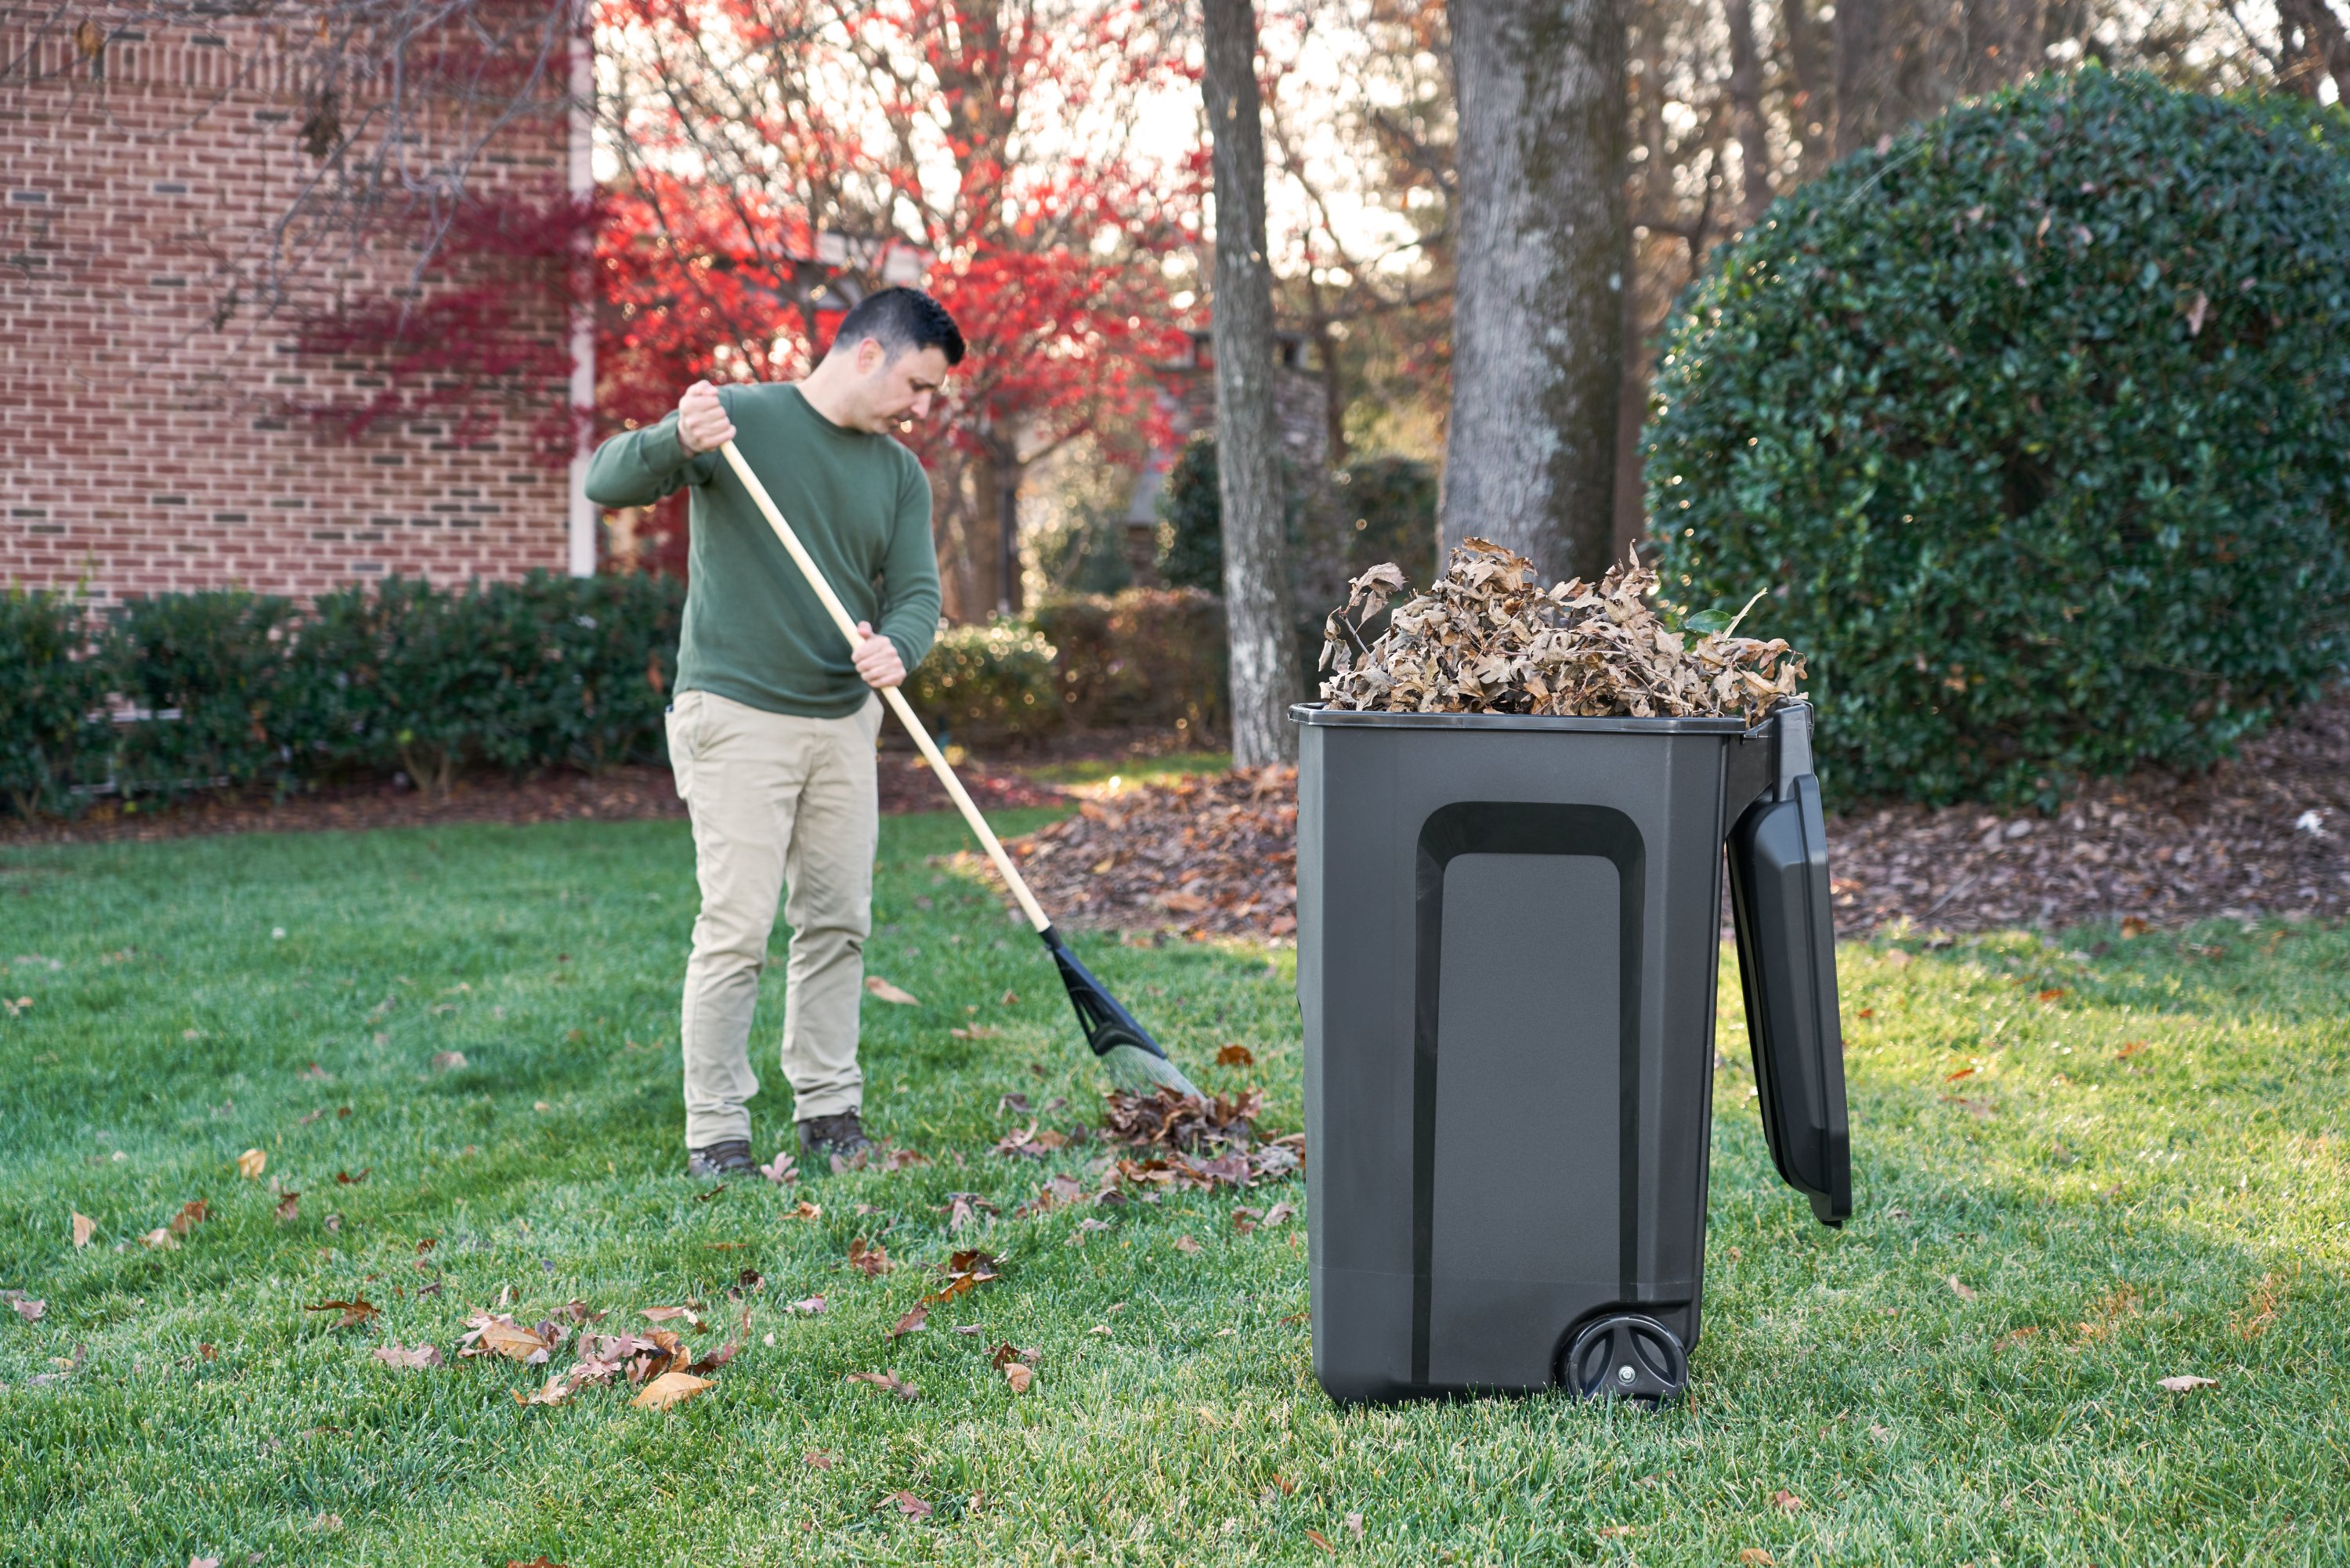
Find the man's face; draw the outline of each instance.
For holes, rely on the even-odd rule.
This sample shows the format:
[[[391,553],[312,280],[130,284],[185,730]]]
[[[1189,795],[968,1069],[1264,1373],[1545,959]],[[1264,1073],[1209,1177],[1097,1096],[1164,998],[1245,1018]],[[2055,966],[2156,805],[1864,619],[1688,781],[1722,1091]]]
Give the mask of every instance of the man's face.
[[[949,369],[944,352],[935,346],[900,351],[893,357],[876,339],[865,338],[856,346],[857,428],[874,433],[890,432],[905,421],[925,419]]]

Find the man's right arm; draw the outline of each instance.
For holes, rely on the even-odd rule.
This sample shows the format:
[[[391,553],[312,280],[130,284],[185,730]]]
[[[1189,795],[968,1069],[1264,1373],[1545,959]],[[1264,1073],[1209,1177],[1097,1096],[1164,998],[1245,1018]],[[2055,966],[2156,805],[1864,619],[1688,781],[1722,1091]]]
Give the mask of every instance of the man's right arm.
[[[655,424],[617,434],[603,441],[593,455],[585,483],[586,495],[598,505],[610,507],[648,505],[674,493],[684,484],[703,483],[713,473],[717,459],[713,453],[688,454],[678,436],[679,415],[674,410]]]

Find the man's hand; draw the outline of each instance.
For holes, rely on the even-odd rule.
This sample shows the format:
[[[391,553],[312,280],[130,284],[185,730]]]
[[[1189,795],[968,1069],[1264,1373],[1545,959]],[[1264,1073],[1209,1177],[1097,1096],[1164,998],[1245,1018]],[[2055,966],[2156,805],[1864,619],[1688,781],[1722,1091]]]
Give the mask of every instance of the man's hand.
[[[698,380],[685,392],[679,404],[679,433],[681,445],[690,455],[713,451],[734,438],[736,432],[719,399],[717,389],[706,380]]]
[[[872,688],[884,689],[901,685],[907,673],[896,647],[889,639],[875,635],[869,623],[859,621],[857,629],[861,641],[853,657],[854,666],[859,676]]]

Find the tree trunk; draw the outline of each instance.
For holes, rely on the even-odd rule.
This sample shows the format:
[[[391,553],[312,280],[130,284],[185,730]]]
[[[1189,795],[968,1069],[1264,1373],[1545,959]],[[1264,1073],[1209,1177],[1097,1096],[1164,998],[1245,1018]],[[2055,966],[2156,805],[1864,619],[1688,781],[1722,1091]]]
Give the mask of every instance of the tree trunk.
[[[1455,0],[1449,5],[1458,97],[1460,245],[1455,293],[1451,432],[1440,514],[1445,544],[1478,534],[1525,554],[1551,576],[1599,576],[1608,563],[1613,521],[1626,275],[1624,27],[1616,0]]]
[[[2029,75],[2041,63],[2048,0],[1838,0],[1835,21],[1836,156],[1878,145],[1910,124],[1932,118],[1961,99],[1985,93]]]
[[[1817,19],[1812,0],[1782,0],[1781,14],[1795,93],[1789,108],[1801,148],[1792,174],[1798,184],[1816,176],[1831,161],[1834,113],[1832,85],[1833,23],[1824,25]]]
[[[1750,227],[1761,218],[1772,197],[1770,177],[1771,162],[1762,104],[1762,75],[1752,23],[1752,0],[1724,0],[1724,14],[1731,66],[1728,86],[1742,156],[1740,219],[1742,226]]]
[[[1217,433],[1225,603],[1230,647],[1232,749],[1236,767],[1256,767],[1296,757],[1295,735],[1284,713],[1301,691],[1295,643],[1273,379],[1275,357],[1266,229],[1263,128],[1255,65],[1256,30],[1252,0],[1204,0],[1204,99],[1211,143],[1217,234],[1212,317],[1217,383]]]
[[[1837,0],[1834,26],[1835,154],[1839,160],[1874,143],[1898,125],[1882,123],[1890,109],[1886,102],[1891,62],[1884,59],[1879,39],[1887,0]]]

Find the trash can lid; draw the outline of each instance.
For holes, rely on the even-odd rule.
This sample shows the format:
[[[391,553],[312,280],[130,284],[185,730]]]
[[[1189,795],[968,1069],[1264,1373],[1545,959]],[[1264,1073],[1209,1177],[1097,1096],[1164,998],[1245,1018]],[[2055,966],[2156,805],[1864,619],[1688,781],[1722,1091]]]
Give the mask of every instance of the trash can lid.
[[[1738,717],[1642,718],[1628,716],[1592,717],[1546,716],[1488,712],[1430,712],[1330,709],[1319,702],[1294,704],[1288,711],[1289,720],[1303,725],[1639,732],[1648,734],[1700,733],[1742,734],[1750,728]]]

